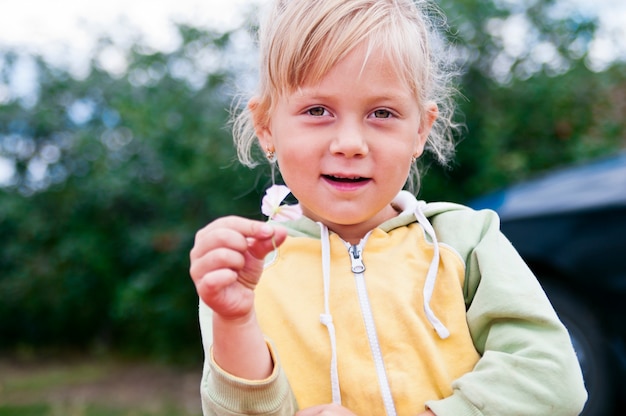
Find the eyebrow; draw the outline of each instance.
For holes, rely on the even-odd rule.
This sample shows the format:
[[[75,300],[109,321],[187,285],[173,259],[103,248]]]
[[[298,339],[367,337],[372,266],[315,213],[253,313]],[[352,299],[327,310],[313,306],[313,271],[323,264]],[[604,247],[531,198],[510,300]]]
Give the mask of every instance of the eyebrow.
[[[325,100],[334,99],[336,96],[336,94],[328,94],[320,93],[312,88],[308,87],[298,87],[294,92],[297,97],[309,99],[320,100]],[[403,101],[413,98],[411,94],[403,91],[396,93],[388,93],[373,95],[367,97],[369,101]]]

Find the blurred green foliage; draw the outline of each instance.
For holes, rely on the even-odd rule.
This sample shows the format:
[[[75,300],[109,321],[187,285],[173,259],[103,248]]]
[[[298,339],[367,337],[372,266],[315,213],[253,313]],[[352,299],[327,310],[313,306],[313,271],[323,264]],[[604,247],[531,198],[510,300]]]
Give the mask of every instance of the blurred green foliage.
[[[234,86],[243,82],[237,73],[237,41],[246,30],[223,33],[181,26],[182,46],[170,53],[152,51],[139,44],[127,51],[127,69],[121,73],[109,73],[95,60],[86,78],[75,79],[68,71],[50,66],[37,56],[29,57],[37,68],[38,82],[35,99],[0,100],[0,157],[15,164],[15,176],[0,188],[0,348],[59,347],[111,348],[172,359],[198,358],[200,347],[197,319],[197,297],[188,273],[188,255],[196,230],[218,216],[233,214],[257,217],[260,195],[271,179],[263,167],[251,171],[238,166],[226,122]],[[469,0],[443,1],[460,61],[465,62],[459,85],[461,95],[459,116],[467,127],[459,138],[458,156],[448,169],[425,163],[420,196],[425,199],[462,201],[552,167],[611,153],[626,146],[626,128],[623,121],[626,104],[626,69],[620,61],[597,73],[588,68],[585,49],[595,30],[595,22],[577,15],[557,18],[546,11],[554,1],[537,1],[520,11],[501,2]],[[536,33],[536,41],[554,45],[557,58],[533,64],[532,50],[509,57],[497,31],[490,29],[516,15],[526,16]],[[11,70],[23,56],[13,51],[0,52],[0,85],[9,85]],[[103,38],[99,51],[116,46]]]
[[[7,347],[26,345],[109,347],[145,351],[161,356],[182,355],[181,349],[199,346],[197,318],[197,298],[188,273],[188,254],[195,231],[216,217],[236,211],[247,216],[256,214],[259,200],[255,176],[237,165],[228,130],[224,127],[230,100],[226,90],[233,74],[218,70],[207,74],[200,84],[191,82],[198,69],[191,56],[199,50],[210,50],[207,60],[226,60],[230,36],[181,27],[184,44],[172,54],[147,53],[138,46],[130,52],[128,70],[121,76],[114,76],[95,66],[87,78],[77,80],[37,59],[39,78],[38,101],[30,107],[16,100],[0,108],[0,155],[15,161],[17,171],[12,183],[0,190],[0,346]],[[36,176],[37,164],[44,166],[47,174]]]

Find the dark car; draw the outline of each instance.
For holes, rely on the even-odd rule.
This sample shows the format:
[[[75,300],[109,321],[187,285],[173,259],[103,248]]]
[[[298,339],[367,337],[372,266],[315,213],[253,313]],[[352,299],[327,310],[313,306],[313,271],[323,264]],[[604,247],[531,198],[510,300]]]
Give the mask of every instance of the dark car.
[[[561,319],[568,328],[582,368],[589,396],[583,416],[605,416],[617,412],[618,400],[626,395],[623,381],[626,371],[626,151],[612,157],[581,165],[564,168],[471,201],[469,205],[477,209],[487,208],[495,210],[500,215],[502,230],[532,269],[544,287]]]

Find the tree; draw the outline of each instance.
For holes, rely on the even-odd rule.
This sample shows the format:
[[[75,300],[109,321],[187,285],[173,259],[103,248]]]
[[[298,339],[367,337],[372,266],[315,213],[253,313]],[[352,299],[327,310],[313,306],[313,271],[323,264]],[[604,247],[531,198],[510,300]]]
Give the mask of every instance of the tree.
[[[188,274],[188,254],[196,230],[215,217],[235,212],[253,217],[258,211],[259,192],[254,176],[237,166],[229,133],[224,126],[229,105],[228,88],[232,79],[231,69],[217,66],[209,72],[202,69],[197,53],[216,62],[227,62],[231,36],[180,26],[183,43],[180,49],[169,54],[147,51],[138,45],[128,52],[128,70],[117,76],[101,69],[94,58],[93,70],[85,80],[73,79],[65,70],[51,67],[39,59],[35,60],[39,76],[37,100],[29,106],[16,100],[4,104],[0,113],[0,155],[15,162],[15,174],[11,183],[0,190],[0,291],[4,300],[0,306],[0,338],[7,347],[21,343],[39,345],[86,345],[101,344],[168,355],[182,347],[198,347],[197,298]],[[115,47],[104,39],[100,50]],[[16,56],[6,55],[10,66]]]
[[[448,199],[460,202],[560,165],[578,162],[613,153],[626,145],[626,127],[619,112],[624,106],[624,92],[626,88],[626,63],[617,62],[602,72],[594,72],[589,66],[588,49],[597,27],[596,19],[574,11],[563,12],[563,3],[552,0],[539,0],[520,2],[504,2],[465,0],[442,1],[451,27],[450,33],[463,69],[459,83],[460,99],[460,116],[465,128],[459,138],[456,158],[448,169],[426,163],[427,173],[422,182],[421,196],[429,200]]]
[[[255,50],[247,48],[250,34],[242,29],[227,34],[180,25],[181,46],[170,54],[152,50],[138,42],[129,51],[104,38],[93,58],[91,71],[85,78],[75,79],[66,69],[54,67],[36,56],[25,56],[10,51],[0,54],[0,159],[13,167],[14,175],[0,187],[0,347],[13,348],[21,345],[70,346],[102,346],[178,358],[186,356],[183,350],[200,352],[197,322],[197,296],[188,275],[188,257],[195,231],[215,217],[230,214],[258,217],[260,194],[270,181],[269,171],[239,167],[226,124],[234,86],[248,80],[240,71]],[[598,73],[586,66],[586,48],[596,28],[593,19],[555,14],[556,1],[540,0],[521,3],[469,0],[443,1],[442,6],[448,16],[457,56],[463,68],[458,87],[461,94],[459,115],[467,128],[460,134],[457,157],[449,168],[440,168],[425,159],[421,195],[424,199],[464,201],[472,197],[556,165],[610,153],[625,147],[626,65],[620,61]],[[2,93],[24,58],[36,68],[37,84],[33,94],[18,99]],[[503,27],[521,23],[529,35],[521,49],[512,48]],[[125,67],[118,71],[107,70],[101,57],[113,53],[124,58]]]

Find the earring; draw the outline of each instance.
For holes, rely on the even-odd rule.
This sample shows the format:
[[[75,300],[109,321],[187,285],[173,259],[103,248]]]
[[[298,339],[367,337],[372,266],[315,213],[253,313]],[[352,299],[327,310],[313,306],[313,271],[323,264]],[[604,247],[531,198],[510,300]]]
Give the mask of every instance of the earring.
[[[274,163],[276,160],[276,158],[275,151],[270,149],[269,146],[266,149],[266,157],[270,163]]]
[[[417,157],[415,154],[411,156],[411,163],[414,164],[416,162],[417,158]]]

